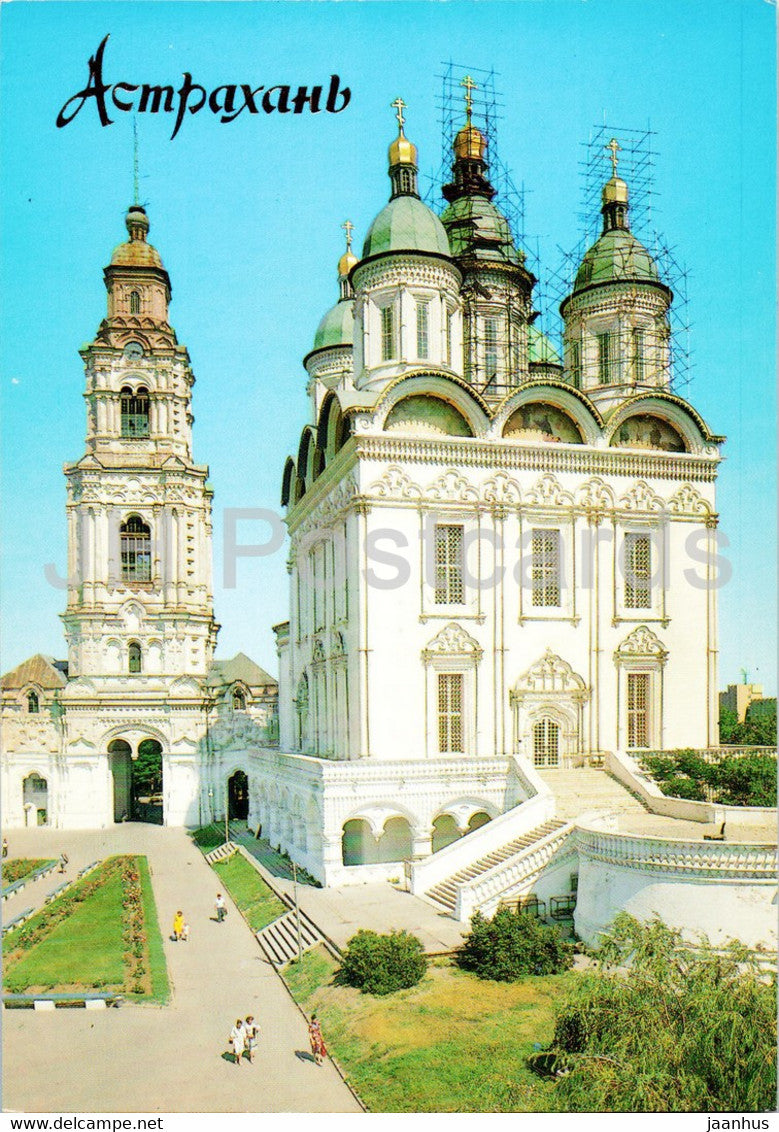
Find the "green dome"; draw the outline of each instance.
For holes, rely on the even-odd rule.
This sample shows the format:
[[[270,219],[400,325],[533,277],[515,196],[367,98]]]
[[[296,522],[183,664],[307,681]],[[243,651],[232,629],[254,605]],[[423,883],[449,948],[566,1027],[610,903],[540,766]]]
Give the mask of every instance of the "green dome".
[[[625,228],[616,228],[603,233],[585,255],[579,268],[573,288],[574,292],[591,285],[621,281],[660,282],[654,261],[644,246]]]
[[[449,235],[449,242],[454,256],[470,253],[483,260],[499,260],[520,265],[524,262],[524,253],[516,249],[507,220],[494,204],[482,195],[463,195],[451,202],[441,216],[441,220]]]
[[[328,347],[353,344],[354,319],[353,312],[353,299],[342,299],[323,316],[315,333],[313,350]]]
[[[439,218],[418,197],[403,195],[391,200],[373,221],[366,236],[362,254],[363,258],[387,252],[418,251],[433,253],[449,257],[451,253],[446,232]]]
[[[562,365],[561,360],[557,351],[545,334],[531,324],[528,328],[528,360],[530,364],[545,364]]]

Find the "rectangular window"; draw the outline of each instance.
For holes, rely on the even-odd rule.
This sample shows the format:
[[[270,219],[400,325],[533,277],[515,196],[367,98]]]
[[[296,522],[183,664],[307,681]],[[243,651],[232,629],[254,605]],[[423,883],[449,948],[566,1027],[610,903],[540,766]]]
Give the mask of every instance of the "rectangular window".
[[[395,336],[394,323],[394,310],[392,306],[381,307],[381,355],[382,361],[390,360],[395,356],[394,341]]]
[[[581,349],[578,341],[571,344],[571,375],[572,383],[576,389],[581,388]]]
[[[635,327],[632,330],[632,357],[634,381],[637,383],[643,382],[645,375],[645,332],[643,328]]]
[[[429,357],[429,302],[420,300],[416,304],[417,357],[421,359]]]
[[[463,748],[463,675],[459,673],[438,673],[438,748],[440,753],[461,752]]]
[[[627,673],[627,714],[628,748],[647,748],[649,744],[649,683],[650,677],[648,673]]]
[[[464,604],[463,564],[463,525],[437,524],[435,530],[435,604],[449,605],[454,604]]]
[[[485,378],[488,380],[496,376],[498,367],[498,318],[486,318],[484,323],[485,329]]]
[[[608,332],[597,334],[598,354],[598,364],[599,382],[602,384],[608,384],[612,379],[612,335]]]
[[[533,529],[531,547],[532,555],[531,570],[532,592],[532,605],[536,607],[559,607],[561,587],[560,572],[560,530]]]
[[[651,584],[652,565],[651,560],[651,537],[646,534],[627,533],[625,537],[625,549],[624,560],[625,580],[624,603],[626,608],[635,609],[650,609],[652,605]]]

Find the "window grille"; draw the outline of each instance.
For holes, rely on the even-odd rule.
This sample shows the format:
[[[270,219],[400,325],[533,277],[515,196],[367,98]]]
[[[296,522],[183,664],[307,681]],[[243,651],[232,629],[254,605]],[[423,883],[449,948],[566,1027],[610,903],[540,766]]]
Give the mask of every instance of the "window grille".
[[[548,718],[544,718],[533,725],[533,761],[535,766],[544,767],[553,767],[559,765],[559,726]]]
[[[30,692],[27,697],[27,709],[28,713],[33,714],[39,713],[39,698],[36,692]]]
[[[497,374],[498,366],[498,318],[486,318],[484,323],[485,329],[485,376],[488,380]]]
[[[444,605],[464,603],[463,560],[463,525],[437,524],[435,531],[435,603]]]
[[[130,314],[140,314],[140,297],[138,291],[130,291]]]
[[[394,340],[395,336],[394,321],[394,311],[392,306],[381,307],[381,356],[383,361],[391,360],[394,356]]]
[[[438,711],[439,753],[461,752],[463,748],[463,675],[459,673],[438,673]]]
[[[597,334],[598,352],[599,382],[602,384],[608,384],[612,378],[612,334],[608,332]]]
[[[649,609],[652,605],[651,582],[651,539],[649,535],[629,533],[625,537],[625,607],[633,609]]]
[[[130,674],[137,674],[141,672],[141,648],[139,642],[131,641],[128,646],[128,670]]]
[[[120,528],[122,580],[134,582],[149,582],[151,578],[151,547],[150,528],[137,516],[131,516]]]
[[[446,325],[445,348],[446,351],[445,358],[447,365],[451,365],[453,351],[452,347],[453,325],[453,316],[451,312],[447,312],[446,319]]]
[[[637,384],[643,382],[645,377],[645,332],[643,328],[635,327],[632,330],[632,355],[634,380]]]
[[[577,389],[581,387],[581,348],[579,342],[573,342],[571,348],[571,377],[573,386]]]
[[[147,390],[141,387],[135,394],[126,386],[121,392],[121,437],[126,438],[149,437],[149,396]]]
[[[417,357],[421,359],[429,357],[429,303],[426,301],[417,301],[416,306],[417,350]]]
[[[532,606],[537,607],[559,607],[561,590],[560,573],[560,530],[533,529],[531,548],[532,554],[531,571],[532,593]]]
[[[650,677],[648,673],[627,673],[627,702],[628,748],[647,748],[649,744],[649,683]]]

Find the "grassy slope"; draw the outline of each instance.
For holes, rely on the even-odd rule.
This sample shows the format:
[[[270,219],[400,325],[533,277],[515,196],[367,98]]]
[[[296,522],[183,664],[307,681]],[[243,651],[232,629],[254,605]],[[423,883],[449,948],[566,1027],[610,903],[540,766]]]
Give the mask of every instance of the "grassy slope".
[[[525,1063],[535,1044],[549,1042],[553,1029],[553,1004],[577,976],[573,974],[529,978],[515,985],[485,981],[451,966],[432,966],[419,986],[384,997],[363,995],[354,989],[329,985],[336,964],[322,949],[305,953],[302,963],[289,965],[283,974],[296,998],[307,1011],[318,1011],[326,1041],[367,1106],[375,1112],[473,1112],[548,1111],[552,1106],[553,1085],[530,1073]]]
[[[227,890],[244,915],[254,931],[261,930],[287,911],[286,907],[275,895],[255,869],[245,859],[240,853],[236,853],[225,859],[217,862],[212,866]]]
[[[70,986],[120,988],[124,980],[122,932],[122,890],[121,873],[116,873],[89,898],[76,906],[68,917],[53,928],[50,933],[14,964],[7,976],[7,984],[15,989],[27,987],[53,988]]]
[[[192,831],[191,836],[196,846],[206,853],[221,845],[225,842],[223,823],[213,823]]]
[[[152,999],[161,1002],[167,1002],[170,996],[170,990],[163,944],[152,889],[150,873],[147,859],[144,855],[138,859],[141,880],[144,917],[148,943],[150,970],[152,986]]]

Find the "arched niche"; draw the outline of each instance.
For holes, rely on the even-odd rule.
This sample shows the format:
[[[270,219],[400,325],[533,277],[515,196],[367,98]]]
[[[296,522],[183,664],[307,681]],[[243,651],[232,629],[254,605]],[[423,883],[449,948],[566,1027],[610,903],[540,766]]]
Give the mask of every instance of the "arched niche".
[[[384,426],[385,431],[400,431],[422,436],[450,436],[473,437],[473,431],[467,420],[454,405],[439,397],[421,393],[408,396],[397,402],[390,410],[386,418]]]
[[[658,415],[646,413],[638,413],[623,420],[615,429],[609,446],[617,448],[625,448],[682,453],[688,451],[688,447],[681,433],[669,422]]]
[[[503,432],[503,438],[532,444],[546,443],[583,444],[583,438],[579,427],[570,415],[558,407],[542,401],[536,401],[522,404],[513,411],[506,422]]]

